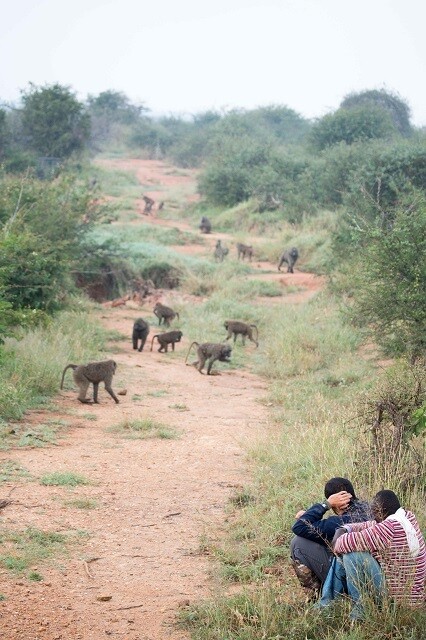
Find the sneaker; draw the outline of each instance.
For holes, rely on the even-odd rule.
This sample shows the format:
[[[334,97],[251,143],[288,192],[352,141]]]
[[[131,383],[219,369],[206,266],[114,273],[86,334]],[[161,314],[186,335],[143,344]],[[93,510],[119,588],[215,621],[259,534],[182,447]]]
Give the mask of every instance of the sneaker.
[[[313,572],[309,567],[294,560],[292,560],[291,563],[298,579],[302,587],[319,590],[321,587],[321,583],[319,579]]]

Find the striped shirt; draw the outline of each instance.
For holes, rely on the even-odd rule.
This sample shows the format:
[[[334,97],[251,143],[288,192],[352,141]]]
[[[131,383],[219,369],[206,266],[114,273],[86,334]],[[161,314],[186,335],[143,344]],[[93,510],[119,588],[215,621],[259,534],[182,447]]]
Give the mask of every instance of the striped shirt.
[[[366,551],[371,553],[380,564],[384,574],[389,595],[396,601],[414,605],[423,603],[425,596],[426,562],[426,552],[425,541],[421,532],[416,518],[412,512],[406,511],[406,517],[414,527],[419,543],[419,554],[413,558],[410,553],[404,529],[398,521],[386,519],[378,524],[375,520],[350,525],[352,531],[339,537],[336,542],[334,549],[335,553],[342,554],[357,551]]]

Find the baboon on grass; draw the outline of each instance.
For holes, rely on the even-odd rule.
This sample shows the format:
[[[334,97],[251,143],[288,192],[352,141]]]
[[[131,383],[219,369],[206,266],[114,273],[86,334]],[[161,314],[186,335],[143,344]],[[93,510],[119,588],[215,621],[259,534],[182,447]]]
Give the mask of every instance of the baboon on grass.
[[[245,338],[248,337],[248,339],[255,343],[257,348],[259,346],[258,339],[258,330],[256,325],[252,324],[248,324],[241,321],[236,321],[230,320],[224,322],[225,329],[227,329],[228,333],[226,340],[229,340],[233,334],[235,344],[238,333],[242,338],[242,344],[245,345]],[[253,336],[253,328],[256,332],[256,340]]]

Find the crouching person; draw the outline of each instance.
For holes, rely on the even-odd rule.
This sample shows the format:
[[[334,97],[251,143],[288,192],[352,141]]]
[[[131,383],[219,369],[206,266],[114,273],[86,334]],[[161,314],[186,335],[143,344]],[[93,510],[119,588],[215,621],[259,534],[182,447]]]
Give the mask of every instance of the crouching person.
[[[336,477],[329,480],[325,485],[324,490],[325,500],[314,504],[307,510],[298,512],[292,530],[295,536],[291,542],[290,549],[292,564],[297,577],[305,591],[308,601],[318,597],[322,586],[327,576],[334,555],[330,545],[337,529],[346,523],[364,521],[372,518],[368,504],[357,499],[352,483],[346,478]],[[324,515],[331,509],[335,514],[325,519]]]
[[[423,606],[425,597],[426,561],[425,541],[413,512],[401,508],[399,500],[394,491],[384,490],[378,492],[372,502],[373,521],[348,524],[336,531],[333,544],[335,553],[339,556],[332,564],[323,588],[322,596],[319,605],[326,606],[337,596],[347,593],[353,602],[351,618],[356,620],[364,618],[364,599],[371,596],[378,603],[386,595],[396,602],[416,606]]]

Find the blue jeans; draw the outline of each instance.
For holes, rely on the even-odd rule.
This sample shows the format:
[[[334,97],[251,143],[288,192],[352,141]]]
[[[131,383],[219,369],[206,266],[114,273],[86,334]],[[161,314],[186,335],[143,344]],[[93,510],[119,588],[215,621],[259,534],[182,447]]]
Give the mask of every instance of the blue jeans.
[[[364,614],[363,600],[367,594],[379,602],[385,593],[384,576],[380,566],[373,556],[367,552],[351,552],[333,560],[326,579],[324,583],[319,606],[324,607],[328,605],[339,595],[348,594],[354,604],[350,617],[355,620],[363,618]]]

